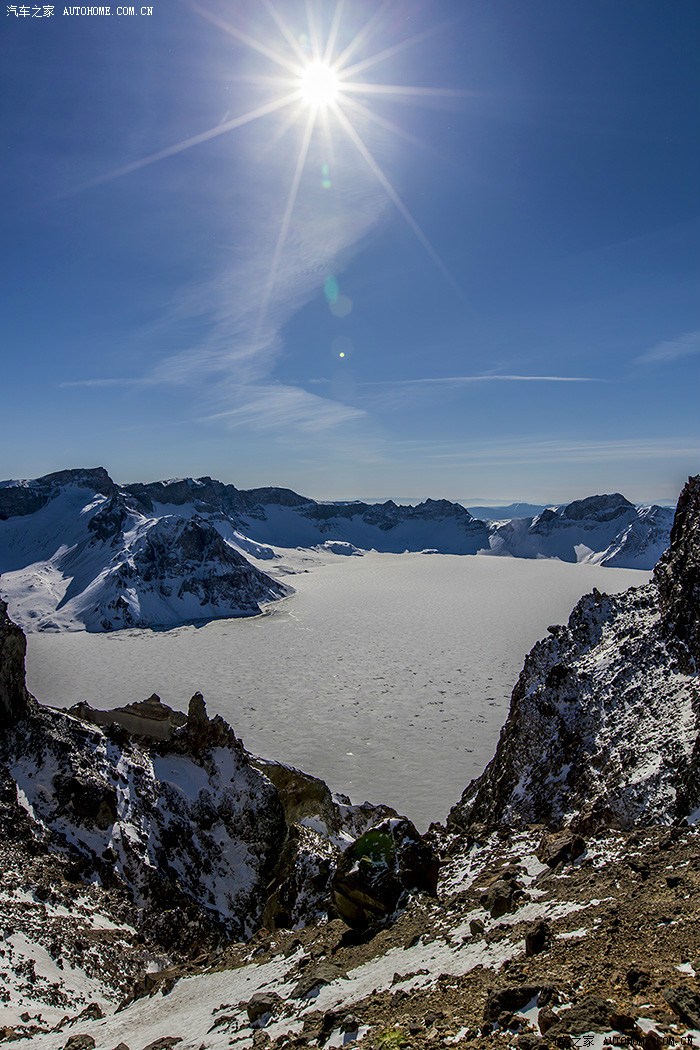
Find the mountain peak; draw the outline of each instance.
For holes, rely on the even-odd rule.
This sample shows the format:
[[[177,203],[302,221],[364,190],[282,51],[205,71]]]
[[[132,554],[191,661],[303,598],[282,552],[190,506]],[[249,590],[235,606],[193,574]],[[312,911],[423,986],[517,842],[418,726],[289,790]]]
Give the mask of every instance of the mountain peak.
[[[593,518],[599,521],[607,521],[624,513],[635,512],[635,506],[620,493],[612,493],[592,496],[569,503],[561,512],[562,517],[574,520],[580,520],[584,518]]]
[[[36,485],[53,487],[69,484],[82,484],[93,488],[97,492],[109,495],[116,489],[115,483],[105,468],[100,466],[85,468],[71,468],[47,474],[37,479]]]

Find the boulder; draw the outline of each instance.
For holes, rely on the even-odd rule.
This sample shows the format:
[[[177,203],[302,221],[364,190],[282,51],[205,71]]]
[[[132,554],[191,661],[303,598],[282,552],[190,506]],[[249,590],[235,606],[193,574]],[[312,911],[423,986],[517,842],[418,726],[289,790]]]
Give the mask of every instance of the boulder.
[[[274,992],[259,992],[254,994],[246,1005],[246,1010],[249,1021],[253,1024],[257,1023],[266,1015],[272,1014],[278,1009],[282,1002],[281,996]]]
[[[700,996],[686,986],[666,987],[662,992],[663,997],[675,1014],[692,1029],[700,1029]]]
[[[480,899],[480,903],[492,918],[499,918],[503,915],[516,910],[518,899],[522,897],[524,892],[518,883],[499,879],[490,886]]]
[[[585,840],[579,835],[566,831],[559,833],[545,836],[540,843],[537,852],[538,859],[552,868],[563,862],[570,862],[582,855],[586,847]]]
[[[379,823],[357,839],[340,857],[331,885],[332,899],[339,917],[350,927],[360,930],[370,928],[385,921],[397,908],[411,891],[422,891],[435,895],[437,886],[438,861],[433,849],[420,835],[412,823],[405,818],[390,818]]]
[[[511,1013],[520,1010],[535,998],[540,1006],[545,1006],[551,1001],[554,990],[550,985],[513,985],[489,991],[484,1010],[484,1021],[496,1022],[503,1012]]]
[[[549,1040],[561,1035],[575,1035],[593,1031],[607,1031],[611,1028],[610,1019],[614,1012],[610,1003],[597,996],[589,996],[573,1006],[568,1010],[560,1015],[558,1021],[548,1029],[547,1033]]]
[[[315,990],[336,980],[346,978],[348,974],[340,966],[329,962],[321,962],[317,964],[309,966],[295,986],[291,994],[293,998],[304,998],[308,996]]]
[[[551,943],[551,929],[548,923],[544,920],[539,920],[527,931],[525,940],[526,958],[545,951]]]
[[[64,1045],[64,1050],[93,1050],[96,1045],[96,1041],[91,1035],[85,1034],[77,1034],[70,1037]]]

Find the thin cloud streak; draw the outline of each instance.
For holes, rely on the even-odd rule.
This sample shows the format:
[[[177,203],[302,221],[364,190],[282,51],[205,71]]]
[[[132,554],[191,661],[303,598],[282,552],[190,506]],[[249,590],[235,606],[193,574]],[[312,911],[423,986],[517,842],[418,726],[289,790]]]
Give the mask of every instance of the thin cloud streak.
[[[144,387],[157,385],[157,380],[151,377],[125,377],[119,378],[116,377],[112,378],[97,378],[63,381],[57,384],[58,389],[81,388],[106,388],[129,387]]]
[[[660,342],[636,359],[636,364],[658,364],[672,361],[686,357],[700,354],[700,329],[683,334],[674,340]]]
[[[543,439],[502,445],[483,444],[478,448],[471,447],[467,450],[444,446],[437,447],[417,442],[412,446],[411,455],[420,456],[431,461],[449,462],[453,465],[462,464],[503,465],[521,461],[530,464],[577,462],[643,461],[651,459],[671,459],[690,456],[697,457],[700,452],[700,443],[691,439],[681,439],[677,441],[667,441],[651,439],[622,439],[613,441],[585,442],[551,440]],[[408,455],[408,447],[403,450]]]
[[[526,382],[601,383],[609,381],[603,379],[591,377],[574,377],[546,375],[492,374],[443,377],[426,377],[414,379],[377,381],[370,381],[357,385],[364,386],[392,386],[409,387],[425,385],[465,385],[484,382]]]

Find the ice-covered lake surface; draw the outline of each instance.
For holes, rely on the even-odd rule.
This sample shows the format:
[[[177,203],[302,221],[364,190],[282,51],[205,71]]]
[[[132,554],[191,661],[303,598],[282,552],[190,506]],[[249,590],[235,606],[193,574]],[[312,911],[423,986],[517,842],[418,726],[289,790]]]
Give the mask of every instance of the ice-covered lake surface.
[[[104,634],[33,634],[28,636],[28,686],[43,702],[65,707],[83,699],[103,709],[157,694],[172,706],[184,708],[195,689],[204,692],[210,715],[222,713],[252,752],[296,765],[358,801],[386,802],[412,818],[423,830],[431,820],[443,820],[470,779],[480,774],[492,755],[525,654],[552,623],[565,622],[576,600],[594,587],[612,593],[646,582],[651,573],[543,560],[416,554],[366,554],[360,558],[331,558],[293,552],[282,561],[299,572],[285,578],[297,592],[259,618],[218,621],[164,631],[135,630]]]

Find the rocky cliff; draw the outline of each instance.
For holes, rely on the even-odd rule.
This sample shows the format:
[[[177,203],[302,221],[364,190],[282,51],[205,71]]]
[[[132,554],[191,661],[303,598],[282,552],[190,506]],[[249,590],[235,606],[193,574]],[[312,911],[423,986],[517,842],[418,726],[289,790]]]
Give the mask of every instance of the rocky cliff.
[[[690,478],[680,496],[672,530],[670,548],[657,565],[654,576],[659,595],[660,610],[668,631],[682,642],[689,656],[688,668],[697,670],[700,665],[700,477]]]
[[[8,616],[6,603],[0,600],[0,725],[6,726],[12,724],[25,714],[30,702],[25,683],[25,668],[26,640],[22,631]]]
[[[190,951],[197,941],[248,936],[265,920],[268,927],[301,923],[327,910],[334,865],[342,850],[378,821],[396,814],[384,806],[352,805],[345,796],[334,797],[323,782],[279,763],[254,759],[220,716],[209,720],[201,693],[193,695],[187,715],[165,706],[158,696],[111,711],[94,710],[83,702],[67,713],[40,706],[26,692],[24,672],[25,638],[0,607],[0,698],[4,730],[0,745],[0,765],[31,826],[58,852],[68,856],[82,879],[122,887],[132,902],[139,905],[146,928],[159,928],[159,942],[174,945],[187,927]]]
[[[566,626],[550,627],[550,637],[538,643],[528,656],[512,696],[510,711],[495,755],[482,776],[471,784],[449,817],[452,827],[470,827],[476,824],[522,826],[536,821],[556,826],[571,822],[581,826],[600,819],[618,826],[697,819],[700,802],[700,685],[695,669],[699,653],[700,477],[693,477],[685,486],[675,515],[671,548],[658,565],[652,583],[612,597],[595,591],[578,602]]]

